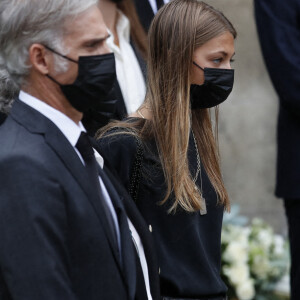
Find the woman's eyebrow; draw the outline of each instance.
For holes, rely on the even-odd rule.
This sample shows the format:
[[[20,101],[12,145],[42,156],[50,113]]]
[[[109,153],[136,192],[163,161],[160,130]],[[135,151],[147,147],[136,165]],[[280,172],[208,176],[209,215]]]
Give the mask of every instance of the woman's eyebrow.
[[[222,54],[224,56],[228,56],[229,54],[225,51],[217,51],[209,54],[211,55]],[[232,58],[235,54],[235,51],[232,56]]]

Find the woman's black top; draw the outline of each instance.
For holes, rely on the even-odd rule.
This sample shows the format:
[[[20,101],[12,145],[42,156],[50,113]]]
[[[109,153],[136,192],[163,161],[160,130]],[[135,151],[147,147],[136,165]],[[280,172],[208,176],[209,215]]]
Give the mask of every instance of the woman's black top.
[[[170,197],[164,205],[160,205],[166,191],[166,186],[155,142],[154,141],[143,142],[142,172],[136,204],[153,234],[160,268],[160,276],[161,292],[162,296],[190,298],[217,296],[226,294],[227,288],[220,276],[221,236],[221,230],[224,207],[217,203],[217,197],[204,169],[201,168],[203,195],[206,201],[207,215],[202,215],[198,212],[188,213],[179,207],[174,215],[167,212],[175,198]],[[104,157],[104,161],[109,160],[110,165],[115,168],[127,189],[129,189],[130,181],[138,144],[136,138],[130,135],[124,134],[113,136],[107,136],[97,141]],[[194,142],[191,136],[189,143],[188,157],[191,174],[195,177],[197,166],[197,160]],[[195,183],[201,188],[200,175]]]

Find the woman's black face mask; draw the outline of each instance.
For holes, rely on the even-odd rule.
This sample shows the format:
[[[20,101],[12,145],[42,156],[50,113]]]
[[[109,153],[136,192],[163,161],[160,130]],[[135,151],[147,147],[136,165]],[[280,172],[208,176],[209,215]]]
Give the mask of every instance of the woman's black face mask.
[[[204,68],[204,69],[194,62],[192,63],[199,68],[204,71],[205,82],[201,85],[192,84],[190,89],[191,101],[191,109],[201,109],[210,108],[218,105],[225,101],[231,92],[233,87],[234,79],[234,69]]]
[[[61,84],[49,75],[47,75],[50,79],[59,85],[63,93],[72,106],[77,110],[84,113],[90,109],[95,109],[98,111],[102,111],[106,114],[114,114],[116,100],[109,97],[116,79],[116,75],[114,54],[112,53],[101,55],[79,57],[78,61],[72,59],[59,53],[48,47],[45,48],[70,61],[78,64],[78,74],[74,83],[70,84]]]

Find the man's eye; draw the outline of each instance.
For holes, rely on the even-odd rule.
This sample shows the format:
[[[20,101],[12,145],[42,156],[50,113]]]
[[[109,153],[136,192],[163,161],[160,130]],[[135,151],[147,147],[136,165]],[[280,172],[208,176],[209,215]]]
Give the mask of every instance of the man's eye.
[[[98,44],[94,43],[91,43],[86,46],[89,48],[93,48]]]
[[[101,45],[102,41],[96,41],[98,42],[93,42],[86,44],[87,48],[95,48]]]

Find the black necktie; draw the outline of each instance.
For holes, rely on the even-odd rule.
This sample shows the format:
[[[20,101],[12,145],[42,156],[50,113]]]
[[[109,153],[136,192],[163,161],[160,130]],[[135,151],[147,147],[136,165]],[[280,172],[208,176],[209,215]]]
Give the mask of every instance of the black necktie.
[[[96,189],[96,191],[99,196],[106,217],[115,245],[116,249],[119,249],[116,230],[112,215],[108,206],[106,202],[103,197],[101,190],[99,179],[98,165],[94,155],[94,152],[90,140],[88,136],[85,132],[81,132],[81,134],[77,142],[76,147],[80,153],[85,163],[85,166],[90,179]]]
[[[158,11],[164,4],[164,1],[162,0],[156,0],[157,8]]]

